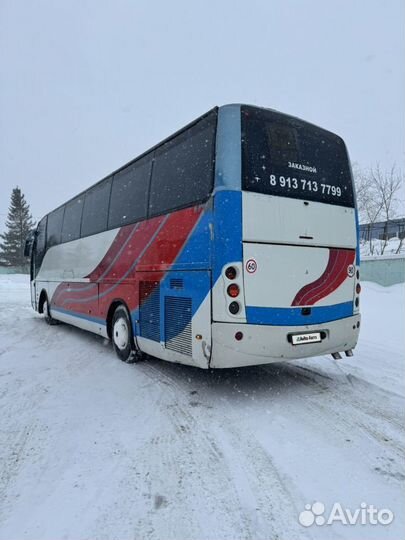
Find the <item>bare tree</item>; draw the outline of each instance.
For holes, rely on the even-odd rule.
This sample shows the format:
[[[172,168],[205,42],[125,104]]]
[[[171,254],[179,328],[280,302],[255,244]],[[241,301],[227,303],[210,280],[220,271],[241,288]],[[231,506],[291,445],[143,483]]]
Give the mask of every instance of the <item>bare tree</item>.
[[[383,238],[383,242],[379,250],[379,254],[383,254],[388,244],[388,238],[387,229],[389,221],[395,218],[397,214],[398,202],[398,192],[404,182],[404,174],[393,165],[390,170],[383,170],[379,164],[363,171],[355,162],[353,165],[353,171],[356,187],[358,209],[361,223],[368,223],[368,232],[369,252],[372,256],[375,251],[375,247],[372,237],[372,231],[376,222],[380,220],[386,222]]]
[[[372,232],[374,224],[378,221],[382,212],[383,206],[382,202],[377,195],[376,188],[372,180],[371,169],[367,170],[361,169],[359,165],[355,163],[352,166],[356,189],[357,204],[359,215],[360,223],[366,223],[368,226],[367,236],[365,240],[369,241],[369,250],[370,254],[374,254],[374,245],[372,239]]]
[[[395,218],[397,214],[398,200],[398,192],[404,180],[403,174],[393,165],[390,170],[382,170],[378,163],[376,166],[370,169],[370,174],[374,191],[379,205],[381,206],[381,215],[385,223],[385,228],[383,238],[383,243],[381,247],[381,254],[383,254],[388,242],[388,234],[387,229],[389,221]]]

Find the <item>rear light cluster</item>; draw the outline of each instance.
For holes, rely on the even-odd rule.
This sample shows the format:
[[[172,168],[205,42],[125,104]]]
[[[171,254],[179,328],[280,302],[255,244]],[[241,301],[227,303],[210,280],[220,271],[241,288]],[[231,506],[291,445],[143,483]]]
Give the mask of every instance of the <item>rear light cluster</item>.
[[[226,290],[227,296],[231,299],[235,299],[239,297],[240,293],[240,288],[238,284],[233,282],[227,286]],[[233,266],[228,266],[225,271],[225,276],[230,282],[236,279],[238,275],[237,269]],[[233,315],[237,315],[241,308],[239,301],[234,300],[229,303],[228,308],[229,312]]]
[[[354,303],[356,310],[358,310],[360,302],[360,300],[359,296],[361,292],[361,285],[359,281],[360,277],[360,273],[358,268],[356,271],[356,277],[355,292],[355,296]]]
[[[221,321],[240,323],[246,323],[245,306],[244,281],[243,265],[242,261],[230,261],[221,268],[221,278],[214,287],[213,301],[214,313],[217,313]]]

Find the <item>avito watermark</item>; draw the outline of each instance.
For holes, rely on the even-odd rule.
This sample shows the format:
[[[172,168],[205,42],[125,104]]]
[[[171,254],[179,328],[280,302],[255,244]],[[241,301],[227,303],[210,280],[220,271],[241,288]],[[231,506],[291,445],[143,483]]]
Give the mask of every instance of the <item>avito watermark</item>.
[[[390,509],[386,508],[378,509],[373,505],[362,502],[358,508],[352,509],[345,507],[340,503],[334,503],[330,511],[326,512],[325,505],[321,502],[315,502],[312,504],[306,504],[305,509],[299,515],[299,523],[305,527],[309,527],[315,524],[317,526],[330,525],[334,523],[340,523],[344,525],[389,525],[394,520],[394,514]]]

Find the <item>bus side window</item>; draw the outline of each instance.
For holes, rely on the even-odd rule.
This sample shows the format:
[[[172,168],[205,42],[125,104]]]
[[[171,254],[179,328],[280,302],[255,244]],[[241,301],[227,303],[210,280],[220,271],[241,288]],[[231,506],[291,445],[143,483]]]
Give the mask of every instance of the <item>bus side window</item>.
[[[83,237],[103,232],[107,229],[108,210],[111,187],[111,178],[107,178],[86,192],[84,206],[81,230],[81,237]]]
[[[111,196],[108,227],[112,229],[147,218],[147,202],[152,160],[151,154],[131,164],[114,175]]]
[[[206,200],[210,194],[213,188],[215,131],[216,125],[216,114],[212,113],[197,123],[156,149],[151,184],[149,207],[149,215],[152,216],[164,213],[168,211],[186,207]]]
[[[34,278],[37,275],[46,251],[46,237],[47,219],[46,215],[39,223],[37,229],[34,242],[34,247],[32,256],[34,259],[34,267],[35,271]]]
[[[48,216],[46,248],[48,249],[53,246],[60,244],[61,240],[61,236],[62,224],[65,207],[64,206],[50,213]]]
[[[66,205],[63,222],[61,242],[68,242],[76,239],[80,237],[80,228],[82,215],[83,203],[83,197],[78,197]]]

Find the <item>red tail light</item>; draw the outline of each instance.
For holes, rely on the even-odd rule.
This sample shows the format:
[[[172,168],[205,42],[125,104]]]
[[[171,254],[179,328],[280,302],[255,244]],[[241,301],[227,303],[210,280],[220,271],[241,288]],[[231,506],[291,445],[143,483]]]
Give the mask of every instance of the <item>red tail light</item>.
[[[240,290],[238,285],[233,283],[234,284],[230,284],[227,289],[227,293],[230,297],[235,298],[239,295],[240,291]]]

